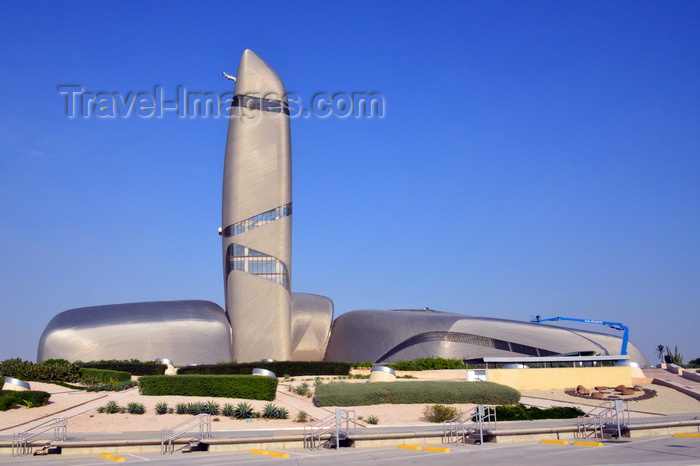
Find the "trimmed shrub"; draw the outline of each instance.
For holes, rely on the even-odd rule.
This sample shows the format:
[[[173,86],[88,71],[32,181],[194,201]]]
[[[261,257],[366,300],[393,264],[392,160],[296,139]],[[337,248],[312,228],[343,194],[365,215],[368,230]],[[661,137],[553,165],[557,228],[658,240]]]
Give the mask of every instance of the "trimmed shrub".
[[[500,421],[523,420],[561,419],[566,419],[575,418],[586,414],[580,409],[575,407],[552,407],[547,409],[543,409],[536,407],[527,407],[521,404],[517,404],[506,406],[498,406],[496,409],[496,418]]]
[[[136,386],[139,384],[135,381],[129,381],[125,382],[121,382],[114,385],[110,383],[101,385],[93,385],[86,388],[86,390],[90,392],[109,391],[122,391]]]
[[[24,361],[18,358],[0,361],[0,371],[5,376],[16,378],[23,381],[29,381],[50,382],[54,381],[67,382],[76,382],[80,381],[80,367],[75,364],[66,362],[59,360],[54,360],[48,363],[42,363],[36,364],[30,361]]]
[[[49,393],[41,391],[20,391],[0,390],[0,411],[5,411],[14,407],[19,404],[30,408],[42,406],[47,404],[51,395]]]
[[[458,416],[461,413],[454,407],[438,404],[430,406],[426,406],[423,411],[423,416],[426,421],[436,423],[441,423],[445,421],[450,420]]]
[[[420,358],[409,361],[403,361],[403,360],[391,362],[383,365],[390,367],[395,370],[406,371],[440,370],[449,369],[464,369],[465,367],[460,359],[448,359],[437,357],[431,357],[429,358]]]
[[[316,401],[319,406],[359,406],[388,403],[397,404],[430,403],[450,404],[461,403],[488,404],[513,404],[518,402],[521,394],[513,388],[490,382],[445,382],[414,381],[402,383],[392,382],[359,384],[333,383],[316,386]]]
[[[236,364],[221,364],[190,366],[179,369],[178,375],[198,374],[215,375],[251,375],[254,368],[261,368],[269,370],[278,375],[284,374],[290,377],[306,375],[348,375],[350,370],[350,364],[345,362],[283,361],[278,361],[274,362],[263,362]]]
[[[80,368],[81,377],[81,381],[87,385],[116,385],[120,382],[128,382],[131,378],[131,374],[127,372],[89,368]]]
[[[232,376],[179,375],[175,376],[146,376],[139,379],[139,394],[158,396],[169,395],[192,396],[207,396],[263,400],[274,401],[277,384],[277,378],[254,376]]]
[[[81,362],[78,363],[79,367],[105,370],[124,371],[136,376],[151,375],[163,375],[168,366],[156,361],[143,362],[136,360],[126,361],[112,360],[108,361],[102,360],[101,361]]]

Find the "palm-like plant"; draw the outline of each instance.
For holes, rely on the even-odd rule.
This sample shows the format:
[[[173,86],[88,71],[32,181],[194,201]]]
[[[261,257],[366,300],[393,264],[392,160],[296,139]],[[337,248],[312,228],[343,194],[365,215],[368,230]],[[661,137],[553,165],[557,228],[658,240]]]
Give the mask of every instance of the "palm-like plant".
[[[659,358],[662,364],[664,361],[664,352],[666,348],[665,345],[658,345],[656,349],[656,354]]]

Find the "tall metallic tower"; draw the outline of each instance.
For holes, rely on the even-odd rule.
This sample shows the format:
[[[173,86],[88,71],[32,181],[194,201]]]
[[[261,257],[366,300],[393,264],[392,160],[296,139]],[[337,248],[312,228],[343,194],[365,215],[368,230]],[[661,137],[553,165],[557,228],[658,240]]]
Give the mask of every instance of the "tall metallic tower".
[[[235,85],[232,112],[228,128],[223,186],[222,230],[226,310],[232,327],[233,356],[238,362],[256,361],[262,358],[289,360],[291,355],[291,205],[291,148],[289,115],[284,84],[275,71],[251,50],[245,50],[240,61]]]

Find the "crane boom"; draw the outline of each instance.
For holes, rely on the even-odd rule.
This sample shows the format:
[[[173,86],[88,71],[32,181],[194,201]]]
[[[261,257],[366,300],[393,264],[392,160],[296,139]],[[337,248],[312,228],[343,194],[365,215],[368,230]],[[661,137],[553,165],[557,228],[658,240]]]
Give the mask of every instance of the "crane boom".
[[[621,323],[589,319],[572,318],[557,316],[559,317],[547,318],[542,318],[538,315],[531,318],[531,322],[538,323],[556,321],[569,321],[605,325],[616,330],[623,331],[622,343],[620,353],[622,355],[626,355],[629,338],[629,328]]]

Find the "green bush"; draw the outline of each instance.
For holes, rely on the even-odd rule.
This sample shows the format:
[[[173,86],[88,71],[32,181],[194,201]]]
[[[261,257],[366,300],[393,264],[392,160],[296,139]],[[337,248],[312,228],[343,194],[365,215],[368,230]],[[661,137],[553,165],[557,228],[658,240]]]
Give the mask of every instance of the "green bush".
[[[449,369],[464,369],[465,367],[460,359],[448,359],[436,357],[431,357],[429,358],[420,358],[409,361],[404,361],[402,360],[389,363],[383,365],[390,367],[395,370],[406,371],[440,370]]]
[[[168,406],[166,402],[158,402],[155,406],[155,411],[157,415],[163,415],[167,413],[168,411]]]
[[[18,404],[20,404],[30,408],[42,406],[47,404],[51,395],[49,393],[41,391],[20,391],[0,390],[0,411],[5,411],[13,408]]]
[[[90,392],[109,391],[122,391],[137,386],[139,382],[133,381],[128,381],[126,382],[120,382],[114,385],[110,383],[106,384],[89,386],[86,390]]]
[[[127,410],[129,414],[143,414],[145,413],[145,409],[143,405],[143,404],[135,402],[129,402],[127,406]]]
[[[128,382],[131,378],[131,374],[127,372],[89,368],[82,367],[80,370],[82,382],[87,385],[116,385],[121,382]]]
[[[234,410],[233,417],[237,419],[245,419],[253,417],[254,413],[251,405],[245,402],[241,402],[236,406]]]
[[[269,370],[273,372],[277,375],[285,375],[289,377],[307,375],[348,375],[350,370],[350,364],[345,362],[283,361],[277,361],[273,362],[265,362],[234,364],[221,364],[190,366],[179,369],[178,375],[200,374],[213,375],[251,375],[254,368],[260,368]]]
[[[29,381],[50,382],[54,381],[67,382],[78,382],[80,379],[80,368],[75,364],[65,361],[57,360],[36,364],[30,361],[24,361],[18,358],[0,361],[0,372],[5,376],[16,378],[23,381]]]
[[[227,417],[233,417],[235,413],[235,408],[232,404],[228,403],[226,403],[223,408],[222,411],[222,415],[226,416]]]
[[[180,415],[185,414],[187,414],[188,410],[188,404],[184,403],[177,403],[176,406],[176,414]]]
[[[136,360],[125,361],[115,360],[99,360],[101,361],[81,362],[77,363],[80,367],[106,370],[110,370],[127,372],[133,375],[139,376],[148,375],[163,375],[167,367],[167,366],[159,362],[153,361],[143,362]]]
[[[103,412],[104,412],[108,414],[113,414],[118,413],[122,410],[121,409],[117,403],[117,402],[112,400],[107,402],[107,403],[103,408],[102,406]],[[98,411],[99,413],[99,408]]]
[[[458,403],[493,404],[513,404],[519,402],[520,396],[518,391],[506,386],[489,382],[446,382],[413,381],[409,382],[393,382],[357,384],[339,383],[332,383],[317,386],[315,395],[318,406],[358,406],[388,403],[399,404],[428,403],[453,404]]]
[[[430,406],[426,406],[423,411],[423,416],[426,421],[436,423],[441,423],[445,421],[453,419],[461,413],[454,407],[437,404]]]
[[[191,396],[207,396],[264,400],[274,400],[277,386],[277,379],[269,377],[236,375],[232,376],[220,375],[209,376],[203,375],[178,375],[176,376],[147,376],[140,378],[139,383],[140,394],[156,396],[170,395]]]
[[[521,404],[514,404],[516,405],[498,406],[496,409],[496,417],[498,421],[529,420],[558,419],[566,419],[575,418],[586,414],[580,409],[575,407],[555,407],[544,409],[533,407],[527,407]]]
[[[690,361],[689,362],[686,366],[686,367],[691,368],[700,368],[700,358],[697,358]]]
[[[295,420],[295,422],[304,423],[308,422],[309,418],[309,414],[305,411],[301,410],[303,411],[299,411]]]
[[[375,425],[376,425],[379,423],[379,419],[377,416],[373,415],[369,415],[366,420],[368,424]]]

